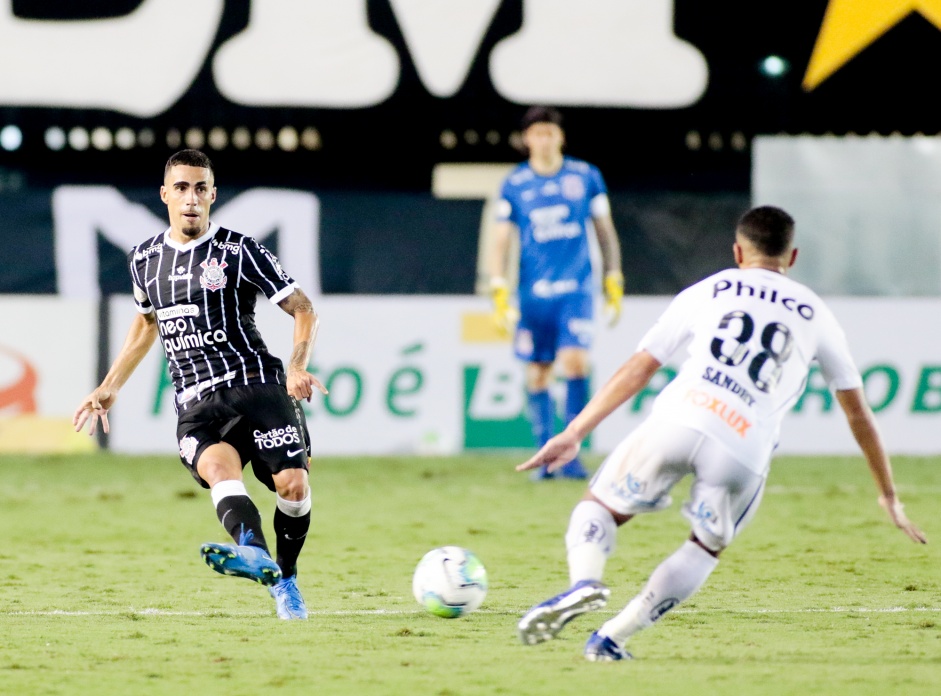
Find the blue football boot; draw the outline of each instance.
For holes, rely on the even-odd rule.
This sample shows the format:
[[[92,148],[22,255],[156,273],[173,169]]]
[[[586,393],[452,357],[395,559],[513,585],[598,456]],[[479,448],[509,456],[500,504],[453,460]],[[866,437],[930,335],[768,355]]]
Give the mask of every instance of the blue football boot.
[[[556,471],[555,474],[562,478],[567,479],[586,480],[588,477],[588,473],[581,462],[579,458],[575,458]]]
[[[277,614],[280,619],[288,620],[299,619],[307,619],[308,615],[305,602],[296,584],[296,575],[281,580],[267,589],[276,602]]]
[[[558,476],[558,471],[550,473],[546,465],[539,468],[531,471],[529,477],[530,481],[537,482],[556,479]]]
[[[632,659],[632,655],[619,646],[609,637],[600,635],[595,631],[589,638],[585,646],[584,653],[586,660],[594,662],[606,662]]]
[[[523,644],[534,645],[554,638],[570,620],[581,614],[605,607],[611,592],[603,583],[592,580],[582,580],[564,592],[530,609],[521,619],[518,624],[518,634]]]
[[[266,586],[275,585],[282,577],[282,571],[274,560],[260,547],[222,543],[206,543],[201,546],[200,553],[209,567],[221,574],[240,577],[254,580]]]

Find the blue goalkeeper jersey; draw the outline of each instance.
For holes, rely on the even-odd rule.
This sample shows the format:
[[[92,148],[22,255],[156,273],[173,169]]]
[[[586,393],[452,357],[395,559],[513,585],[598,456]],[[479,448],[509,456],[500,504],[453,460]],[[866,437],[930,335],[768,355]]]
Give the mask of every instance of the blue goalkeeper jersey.
[[[513,222],[519,230],[520,244],[519,292],[521,297],[550,298],[576,293],[589,294],[593,291],[592,272],[588,234],[592,217],[610,213],[605,183],[598,168],[584,161],[565,157],[559,171],[548,177],[537,174],[526,161],[508,175],[503,184],[497,210],[497,220]]]

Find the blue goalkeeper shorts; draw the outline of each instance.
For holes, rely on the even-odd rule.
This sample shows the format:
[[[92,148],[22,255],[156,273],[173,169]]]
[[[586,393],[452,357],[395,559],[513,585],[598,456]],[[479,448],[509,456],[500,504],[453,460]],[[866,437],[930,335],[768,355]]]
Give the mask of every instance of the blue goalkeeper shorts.
[[[575,293],[548,298],[542,298],[520,295],[520,318],[515,335],[514,350],[517,357],[523,361],[549,363],[554,362],[558,350],[564,348],[590,348],[594,330],[593,313],[593,298],[590,294]]]

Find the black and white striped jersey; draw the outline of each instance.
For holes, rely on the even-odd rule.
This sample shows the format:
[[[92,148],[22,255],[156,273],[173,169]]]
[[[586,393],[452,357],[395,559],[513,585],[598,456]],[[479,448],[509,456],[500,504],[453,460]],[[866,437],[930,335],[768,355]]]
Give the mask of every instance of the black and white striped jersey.
[[[138,311],[145,314],[155,312],[161,339],[176,392],[177,404],[182,406],[205,392],[236,385],[285,382],[282,361],[270,354],[255,325],[256,296],[260,290],[273,304],[283,300],[298,286],[282,268],[276,257],[251,237],[211,224],[208,233],[183,245],[171,239],[169,230],[134,247],[127,257]]]

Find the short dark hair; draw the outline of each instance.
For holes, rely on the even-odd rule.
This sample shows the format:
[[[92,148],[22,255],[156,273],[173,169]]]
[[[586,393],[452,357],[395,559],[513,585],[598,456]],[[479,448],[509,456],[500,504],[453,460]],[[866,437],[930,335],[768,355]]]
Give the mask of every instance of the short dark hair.
[[[736,228],[736,233],[751,242],[761,254],[771,257],[780,257],[789,251],[793,243],[795,222],[791,216],[782,209],[772,206],[760,206],[751,209],[740,218]]]
[[[562,127],[562,115],[556,108],[549,106],[537,105],[529,108],[525,113],[521,121],[521,129],[524,131],[536,123],[550,123]]]
[[[209,157],[204,153],[198,150],[192,149],[184,149],[173,154],[166,163],[164,176],[166,177],[172,167],[176,165],[180,165],[204,168],[208,169],[214,180],[214,171],[212,163]]]

